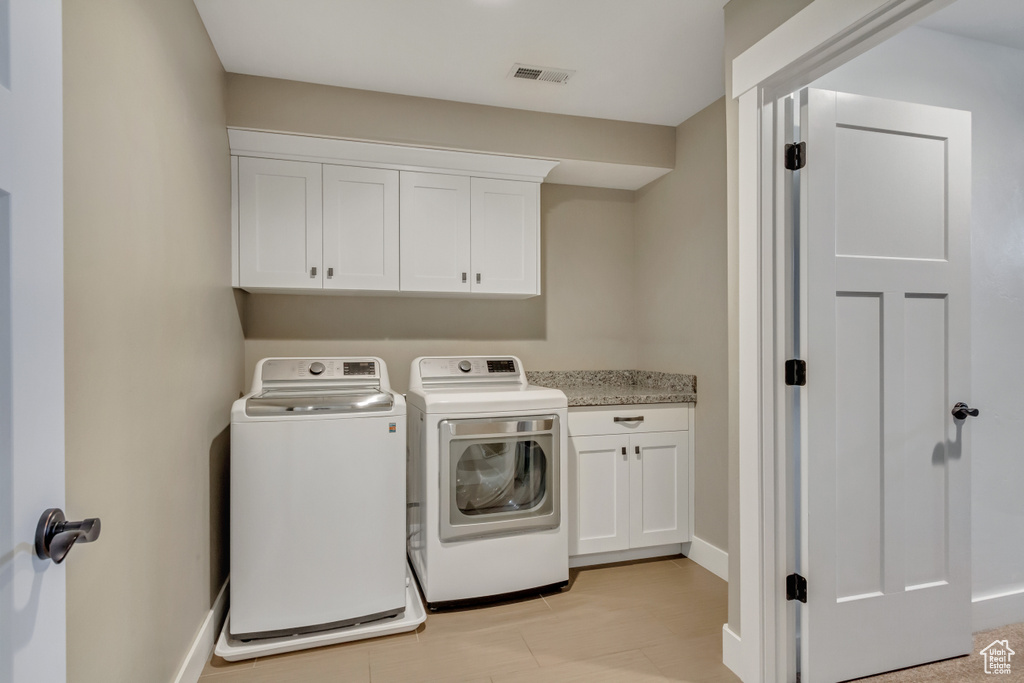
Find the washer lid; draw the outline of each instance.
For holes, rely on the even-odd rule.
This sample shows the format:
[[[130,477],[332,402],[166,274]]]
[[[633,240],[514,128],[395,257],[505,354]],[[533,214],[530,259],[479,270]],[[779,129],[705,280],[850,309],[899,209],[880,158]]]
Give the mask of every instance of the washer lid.
[[[310,391],[279,389],[270,389],[246,400],[245,411],[248,416],[296,415],[313,414],[317,415],[350,413],[383,412],[391,410],[394,405],[394,397],[390,392],[362,389],[358,390]]]

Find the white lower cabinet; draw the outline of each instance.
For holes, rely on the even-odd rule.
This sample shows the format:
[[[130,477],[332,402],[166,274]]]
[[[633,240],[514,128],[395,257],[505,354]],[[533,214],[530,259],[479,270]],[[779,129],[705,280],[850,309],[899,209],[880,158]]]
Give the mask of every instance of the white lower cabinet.
[[[570,555],[576,556],[682,543],[691,540],[691,456],[692,432],[690,428],[692,404],[674,404],[667,406],[615,406],[590,409],[571,409],[569,414],[570,480]],[[669,431],[650,431],[667,426],[677,427]]]

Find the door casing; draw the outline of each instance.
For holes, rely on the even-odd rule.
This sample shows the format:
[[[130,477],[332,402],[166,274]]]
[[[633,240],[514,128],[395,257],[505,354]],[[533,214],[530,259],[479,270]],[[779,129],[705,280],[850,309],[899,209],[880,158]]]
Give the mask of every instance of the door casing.
[[[785,421],[782,368],[786,359],[786,322],[792,308],[785,284],[785,172],[781,150],[785,141],[779,101],[783,98],[956,0],[816,0],[732,61],[732,98],[738,100],[738,159],[735,258],[730,260],[730,283],[736,283],[738,318],[735,335],[738,353],[729,361],[738,365],[738,399],[737,403],[739,516],[740,635],[723,626],[723,660],[746,683],[768,683],[792,680],[795,664],[787,639],[787,604],[784,592],[786,549],[793,541],[785,526],[785,452],[788,436]]]

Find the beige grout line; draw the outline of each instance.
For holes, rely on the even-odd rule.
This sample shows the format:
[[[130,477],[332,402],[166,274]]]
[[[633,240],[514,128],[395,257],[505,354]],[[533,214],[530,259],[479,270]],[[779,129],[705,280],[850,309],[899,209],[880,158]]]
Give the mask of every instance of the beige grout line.
[[[638,649],[638,650],[645,659],[652,664],[652,665],[662,676],[666,676],[665,671],[656,663],[645,653],[644,653],[642,648]]]
[[[542,668],[540,663],[536,656],[532,651],[532,649],[529,645],[522,633],[522,629],[517,629],[517,633],[520,637],[524,644],[527,648],[535,662],[538,668]]]

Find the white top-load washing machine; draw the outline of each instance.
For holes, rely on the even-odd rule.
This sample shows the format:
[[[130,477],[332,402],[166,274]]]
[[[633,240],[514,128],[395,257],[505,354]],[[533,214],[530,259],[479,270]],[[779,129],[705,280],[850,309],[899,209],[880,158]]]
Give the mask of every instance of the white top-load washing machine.
[[[352,358],[267,358],[257,364],[251,392],[234,403],[231,416],[230,603],[229,635],[236,639],[269,638],[344,627],[402,613],[406,607],[405,512],[405,444],[406,408],[403,396],[391,391],[386,366],[379,357]]]
[[[566,585],[568,581],[567,486],[567,399],[561,391],[528,385],[522,363],[513,356],[481,357],[420,357],[412,362],[408,399],[409,483],[408,498],[409,524],[408,553],[428,605],[432,609]]]

